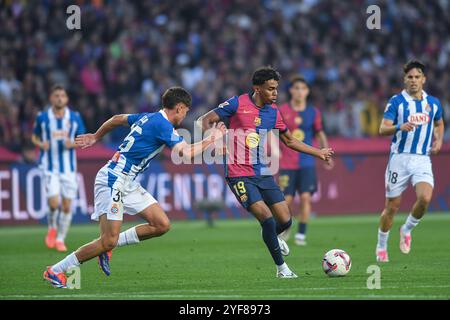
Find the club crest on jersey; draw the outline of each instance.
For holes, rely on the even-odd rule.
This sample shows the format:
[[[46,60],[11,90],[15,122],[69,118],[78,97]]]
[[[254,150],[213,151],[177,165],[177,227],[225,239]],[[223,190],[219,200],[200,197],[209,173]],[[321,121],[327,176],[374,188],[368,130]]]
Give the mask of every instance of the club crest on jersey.
[[[111,160],[111,161],[116,163],[118,162],[120,157],[120,153],[117,151],[113,156]]]
[[[260,126],[261,124],[261,118],[259,117],[255,117],[254,122],[255,126]]]
[[[296,125],[300,125],[302,122],[302,118],[300,116],[296,116],[294,120]]]
[[[429,113],[429,111],[430,113],[432,109],[431,108],[429,104],[428,103],[425,107],[425,111]]]
[[[423,125],[429,122],[430,121],[430,117],[428,114],[422,113],[415,113],[408,116],[408,122],[412,123],[416,125]]]

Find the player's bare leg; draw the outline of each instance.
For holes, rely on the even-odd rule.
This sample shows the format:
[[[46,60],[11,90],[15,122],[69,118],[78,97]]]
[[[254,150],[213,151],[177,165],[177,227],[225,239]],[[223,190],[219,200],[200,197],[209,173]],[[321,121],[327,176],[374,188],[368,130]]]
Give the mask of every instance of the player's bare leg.
[[[47,218],[48,218],[48,230],[45,239],[46,246],[49,248],[54,248],[55,246],[57,234],[57,222],[59,210],[59,196],[48,197],[48,210],[49,210]]]
[[[291,226],[279,234],[279,236],[282,240],[287,241],[289,240],[291,230]],[[291,208],[291,205],[293,201],[294,197],[290,195],[285,195],[285,200],[288,207],[289,208]]]
[[[255,217],[260,223],[262,228],[262,236],[265,243],[277,267],[277,277],[286,278],[296,278],[297,276],[292,272],[284,261],[282,256],[280,242],[276,231],[277,223],[274,217],[273,217],[271,209],[268,207],[264,201],[258,201],[251,205],[248,209]]]
[[[118,239],[116,247],[120,247],[139,243],[141,241],[160,236],[164,234],[170,230],[170,221],[164,211],[159,204],[156,203],[149,206],[138,214],[148,223],[141,224],[128,229],[120,233]],[[112,250],[100,254],[98,260],[99,265],[101,269],[108,277],[111,273],[109,264],[112,256]]]
[[[309,192],[305,192],[301,194],[300,195],[300,206],[298,218],[299,222],[299,227],[298,231],[295,236],[295,243],[298,245],[302,245],[302,246],[306,245],[306,230],[307,224],[309,220],[311,209],[311,193]]]
[[[395,215],[398,211],[400,207],[401,201],[401,196],[393,198],[386,198],[385,207],[381,215],[380,220],[378,232],[378,240],[376,249],[376,253],[377,261],[382,262],[389,262],[387,251],[387,243],[389,235],[389,232],[392,227]]]
[[[67,249],[65,243],[65,239],[71,224],[72,218],[72,213],[71,208],[72,204],[72,200],[68,198],[62,198],[61,207],[62,211],[59,216],[59,221],[55,245],[57,251],[65,252]]]
[[[427,210],[432,197],[433,187],[429,183],[423,182],[418,182],[415,186],[416,195],[417,199],[413,207],[411,212],[407,218],[405,222],[400,229],[400,249],[402,253],[409,254],[411,247],[411,232],[414,227],[417,226],[421,218],[423,217]]]

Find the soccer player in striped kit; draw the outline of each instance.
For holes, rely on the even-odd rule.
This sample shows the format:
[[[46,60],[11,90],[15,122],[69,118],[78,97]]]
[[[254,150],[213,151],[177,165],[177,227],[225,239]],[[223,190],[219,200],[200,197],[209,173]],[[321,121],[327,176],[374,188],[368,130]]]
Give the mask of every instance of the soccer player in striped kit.
[[[380,262],[389,262],[387,247],[388,236],[393,223],[393,219],[400,206],[402,193],[407,187],[410,181],[414,187],[417,199],[413,206],[411,211],[405,222],[400,229],[400,249],[402,253],[409,254],[411,247],[411,231],[419,222],[424,215],[431,200],[434,183],[430,154],[435,155],[440,151],[443,143],[444,126],[441,103],[437,98],[427,94],[423,89],[426,80],[424,64],[417,60],[413,60],[404,65],[404,90],[390,99],[384,113],[384,117],[379,130],[381,135],[393,135],[390,151],[390,156],[385,175],[386,196],[385,207],[381,215],[378,233],[378,241],[376,249],[376,259]]]
[[[65,240],[72,220],[72,214],[71,210],[72,200],[76,197],[78,188],[76,175],[77,167],[75,150],[76,146],[74,141],[76,136],[85,133],[85,127],[82,119],[79,113],[69,109],[67,92],[63,86],[56,85],[51,88],[50,95],[50,100],[51,106],[38,114],[34,126],[32,138],[32,143],[40,148],[39,166],[42,170],[48,203],[48,231],[45,238],[45,242],[48,248],[55,248],[59,251],[67,251],[65,244]],[[59,215],[60,199],[60,195],[62,213]]]
[[[290,211],[283,194],[276,182],[264,158],[266,154],[264,145],[268,138],[268,133],[272,130],[278,130],[281,141],[290,148],[298,152],[304,152],[328,162],[334,152],[329,148],[318,149],[303,143],[294,138],[286,126],[275,103],[277,98],[280,75],[276,70],[270,67],[261,67],[255,71],[252,77],[253,91],[229,99],[203,116],[198,121],[204,130],[208,129],[211,125],[220,121],[229,121],[229,129],[225,170],[227,183],[241,205],[251,213],[260,223],[262,230],[262,237],[276,265],[276,277],[281,278],[297,278],[296,274],[287,266],[282,256],[289,254],[289,249],[285,241],[277,236],[291,226],[292,220]]]

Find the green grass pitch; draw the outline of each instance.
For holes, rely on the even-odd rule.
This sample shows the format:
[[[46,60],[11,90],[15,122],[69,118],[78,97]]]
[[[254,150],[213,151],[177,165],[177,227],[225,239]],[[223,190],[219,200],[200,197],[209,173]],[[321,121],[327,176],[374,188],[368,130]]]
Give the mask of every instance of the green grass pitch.
[[[260,227],[255,219],[229,220],[216,220],[213,228],[208,227],[204,221],[186,221],[174,222],[171,231],[162,237],[146,241],[140,244],[115,250],[111,264],[112,272],[110,277],[104,276],[98,268],[96,259],[81,265],[81,290],[55,289],[41,279],[45,266],[58,262],[66,254],[47,249],[44,244],[45,226],[18,227],[0,228],[0,299],[227,299],[450,299],[450,213],[428,213],[413,233],[412,249],[410,255],[403,255],[398,248],[399,235],[397,230],[405,218],[404,214],[396,217],[389,241],[390,262],[386,264],[376,264],[374,255],[377,233],[378,215],[321,217],[312,220],[308,228],[308,247],[295,247],[292,237],[288,242],[292,253],[286,259],[289,266],[299,275],[299,279],[276,279],[273,262],[261,238]],[[352,269],[347,276],[340,278],[329,278],[321,270],[321,261],[324,253],[333,248],[345,249],[352,257]],[[98,236],[98,226],[94,224],[76,225],[71,228],[67,241],[69,249],[74,249]],[[369,276],[366,269],[371,265],[379,265],[381,269],[381,289],[368,289],[366,283]]]

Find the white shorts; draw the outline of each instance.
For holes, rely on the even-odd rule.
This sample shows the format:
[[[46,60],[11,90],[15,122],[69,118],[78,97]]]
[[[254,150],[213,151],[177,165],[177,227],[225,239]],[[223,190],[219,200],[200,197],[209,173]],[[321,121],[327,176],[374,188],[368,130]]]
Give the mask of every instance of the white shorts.
[[[68,199],[72,199],[76,198],[78,189],[77,178],[75,172],[71,173],[56,173],[48,171],[44,171],[44,182],[46,193],[47,198],[49,198],[60,195],[64,198]]]
[[[97,174],[94,187],[94,211],[90,218],[93,220],[98,221],[100,216],[107,213],[107,220],[111,220],[122,221],[124,213],[131,215],[135,215],[141,212],[150,205],[157,203],[157,202],[140,184],[135,181],[130,182],[124,190],[111,189],[108,185],[108,170],[105,165]]]
[[[392,153],[386,169],[385,177],[386,197],[389,198],[399,197],[407,187],[410,180],[412,185],[414,186],[419,182],[424,182],[428,183],[434,188],[434,176],[433,176],[431,160],[429,156],[405,153],[398,154]]]

